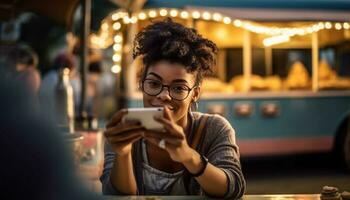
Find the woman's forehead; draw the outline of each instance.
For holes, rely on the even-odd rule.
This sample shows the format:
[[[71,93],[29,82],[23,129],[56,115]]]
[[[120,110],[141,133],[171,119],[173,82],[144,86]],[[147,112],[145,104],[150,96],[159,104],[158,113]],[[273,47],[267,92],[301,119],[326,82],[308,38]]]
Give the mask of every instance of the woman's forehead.
[[[172,63],[165,61],[160,61],[152,65],[150,65],[147,71],[147,76],[151,76],[152,75],[157,77],[158,78],[162,79],[167,82],[171,82],[174,80],[179,80],[183,79],[189,83],[194,83],[195,79],[195,75],[196,74],[187,72],[185,66],[181,64],[177,63]]]

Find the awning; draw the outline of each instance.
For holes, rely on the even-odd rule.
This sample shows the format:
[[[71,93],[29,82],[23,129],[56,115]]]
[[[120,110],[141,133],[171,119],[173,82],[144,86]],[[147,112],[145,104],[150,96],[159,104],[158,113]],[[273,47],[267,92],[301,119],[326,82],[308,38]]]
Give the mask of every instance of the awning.
[[[69,29],[72,25],[72,20],[74,12],[80,0],[2,0],[0,3],[0,21],[8,20],[23,12],[33,12],[42,15],[46,16],[59,24],[64,26]]]
[[[245,8],[276,9],[291,9],[296,10],[300,9],[311,10],[323,10],[346,11],[350,11],[350,1],[346,0],[190,0],[192,1],[184,0],[147,0],[145,7],[148,8],[170,7],[175,8],[184,8],[190,6],[216,7],[229,8]]]
[[[224,15],[228,16],[234,19],[241,19],[257,21],[319,21],[350,21],[350,11],[328,10],[301,9],[287,9],[257,8],[234,8],[212,7],[200,7],[188,6],[184,8],[189,11],[193,11],[195,10],[199,11],[217,12]]]

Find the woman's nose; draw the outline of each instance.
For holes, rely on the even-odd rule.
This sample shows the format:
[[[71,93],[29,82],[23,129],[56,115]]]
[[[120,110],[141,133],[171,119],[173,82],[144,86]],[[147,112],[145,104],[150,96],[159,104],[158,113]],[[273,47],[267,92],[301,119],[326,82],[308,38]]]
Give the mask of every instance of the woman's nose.
[[[162,92],[161,90],[160,94],[156,95],[161,99],[164,100],[170,100],[172,99],[170,95],[168,87],[163,87]]]

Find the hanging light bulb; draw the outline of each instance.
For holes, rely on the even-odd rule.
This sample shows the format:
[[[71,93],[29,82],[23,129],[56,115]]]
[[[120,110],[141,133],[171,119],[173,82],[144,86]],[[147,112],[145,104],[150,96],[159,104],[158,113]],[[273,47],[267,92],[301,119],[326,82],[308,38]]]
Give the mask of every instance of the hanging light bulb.
[[[180,18],[187,19],[189,17],[189,13],[186,11],[182,11],[180,15],[182,17]]]
[[[199,19],[200,17],[200,13],[198,11],[194,11],[193,13],[192,11],[192,17],[195,19]]]
[[[113,50],[116,51],[121,51],[122,46],[120,45],[122,44],[114,44],[113,46]]]
[[[208,12],[204,12],[202,16],[203,19],[206,20],[210,20],[211,18],[211,14]]]
[[[242,21],[237,19],[235,20],[234,20],[233,24],[235,25],[233,26],[240,27],[242,26]]]
[[[213,20],[217,21],[221,21],[222,17],[221,14],[217,13],[214,13],[213,16]]]
[[[178,15],[178,11],[176,10],[171,10],[170,13],[171,18],[172,17],[176,17]]]
[[[230,24],[232,20],[231,19],[230,17],[224,17],[223,22],[226,24]]]
[[[122,37],[120,35],[116,35],[114,38],[115,43],[121,43],[122,41]]]
[[[140,20],[144,20],[148,17],[147,16],[144,12],[140,12],[138,15],[138,17]]]
[[[113,65],[111,69],[112,72],[116,74],[120,72],[121,72],[121,66],[117,64],[115,65]]]
[[[151,12],[150,10],[148,14],[149,16],[149,17],[153,18],[157,16],[157,14],[155,10],[151,10]]]
[[[115,30],[119,30],[121,27],[121,23],[119,22],[115,22],[113,25],[113,29]]]

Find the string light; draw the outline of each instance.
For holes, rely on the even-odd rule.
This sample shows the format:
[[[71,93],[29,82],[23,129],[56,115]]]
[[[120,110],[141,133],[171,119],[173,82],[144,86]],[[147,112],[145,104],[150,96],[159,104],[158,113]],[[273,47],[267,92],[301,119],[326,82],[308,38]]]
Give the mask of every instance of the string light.
[[[202,16],[204,20],[210,20],[211,18],[211,14],[208,12],[204,12]]]
[[[160,16],[164,16],[163,17],[167,15],[168,13],[169,12],[165,9],[161,9],[159,13],[160,13]]]
[[[233,26],[240,27],[242,26],[242,21],[240,20],[234,20],[233,24],[235,25]]]
[[[116,74],[120,72],[121,70],[121,66],[116,64],[117,65],[113,65],[111,69],[112,72]]]
[[[319,29],[321,30],[325,28],[325,24],[323,22],[319,22],[318,25]]]
[[[194,11],[193,13],[192,11],[192,17],[195,19],[199,19],[200,17],[200,13],[198,11]]]
[[[103,24],[102,22],[101,28],[103,31],[107,31],[109,27],[109,26],[105,21]]]
[[[129,16],[124,16],[123,19],[124,24],[132,23],[131,22],[131,18],[130,20]]]
[[[121,44],[114,44],[113,46],[113,50],[117,52],[122,50],[120,49],[122,48]]]
[[[264,39],[263,42],[264,46],[266,46],[266,47],[281,43],[290,41],[290,37],[286,35],[279,35],[281,36],[276,36]]]
[[[115,62],[120,62],[121,60],[121,55],[119,54],[115,54],[114,56],[113,54],[112,60]]]
[[[231,19],[230,17],[224,17],[223,22],[226,24],[230,24],[232,20]]]
[[[333,26],[331,22],[321,22],[307,26],[302,27],[298,28],[292,27],[281,27],[283,28],[275,27],[270,27],[252,23],[247,21],[242,21],[238,19],[233,20],[233,26],[243,28],[252,32],[260,34],[272,35],[278,35],[285,34],[290,36],[299,35],[303,35],[312,33],[320,30],[327,29],[331,29]],[[198,11],[191,11],[191,17],[195,19],[212,20],[217,21],[217,22],[221,21],[226,24],[231,24],[232,20],[231,18],[226,16],[222,16],[222,14],[215,12],[213,14],[207,11],[203,12],[202,14]],[[126,12],[121,11],[120,13],[114,13],[112,16],[113,19],[120,19],[122,16],[125,24],[132,23],[136,23],[138,19],[143,20],[147,19],[147,15],[143,12],[138,13],[137,17],[132,18],[128,17]],[[190,15],[187,11],[179,11],[175,9],[170,10],[163,8],[158,10],[160,16],[164,17],[169,14],[171,17],[175,17],[179,16],[184,19],[188,18]],[[350,29],[349,23],[335,23],[334,26],[336,30],[346,29]],[[157,17],[157,10],[148,10],[148,17],[153,18]]]
[[[150,10],[148,14],[149,16],[149,17],[153,18],[157,16],[157,15],[156,11],[152,10],[151,11]]]
[[[341,30],[342,29],[342,25],[340,23],[336,23],[335,26],[336,30]]]
[[[116,12],[115,14],[112,15],[112,20],[114,21],[118,20],[119,16]]]
[[[115,30],[119,30],[121,27],[121,23],[119,22],[115,22],[113,25],[113,29]]]
[[[148,17],[147,16],[144,12],[140,12],[138,15],[138,17],[140,20],[144,20]]]
[[[131,23],[134,24],[136,23],[138,19],[137,18],[136,16],[132,16],[130,20]]]
[[[145,10],[138,13],[134,13],[131,17],[125,10],[120,10],[110,15],[112,22],[105,21],[101,25],[100,33],[90,38],[92,45],[106,48],[105,45],[110,45],[114,42],[109,36],[113,34],[111,31],[118,31],[122,28],[123,24],[137,23],[138,20],[145,20],[148,18],[154,18],[158,15],[162,17],[170,16],[173,17],[179,17],[183,19],[194,18],[192,19],[212,20],[217,22],[221,22],[225,24],[230,24],[238,28],[242,28],[254,33],[275,36],[270,38],[278,38],[283,35],[290,37],[297,35],[302,36],[316,32],[325,29],[333,29],[340,30],[344,29],[349,30],[350,26],[349,22],[339,22],[335,23],[329,22],[320,22],[300,27],[274,27],[262,25],[251,21],[243,21],[239,19],[234,19],[217,12],[212,13],[207,11],[201,12],[195,10],[190,12],[184,10],[161,8],[159,9],[155,9]],[[115,43],[113,47],[114,51],[119,51],[122,49],[116,44],[122,42],[122,37],[117,35],[113,38]],[[116,21],[121,19],[123,21]],[[108,42],[109,39],[112,42]]]
[[[221,14],[217,13],[214,13],[213,16],[213,20],[216,21],[220,21],[222,18]]]
[[[187,19],[189,17],[189,13],[186,11],[182,11],[180,15],[182,17],[180,18]]]
[[[122,37],[120,35],[116,35],[114,38],[115,43],[121,43],[122,41]]]
[[[332,28],[332,24],[330,22],[326,22],[325,25],[326,30],[327,29],[331,29]]]
[[[170,16],[173,17],[179,16],[178,15],[178,11],[176,10],[171,10],[170,12]]]

